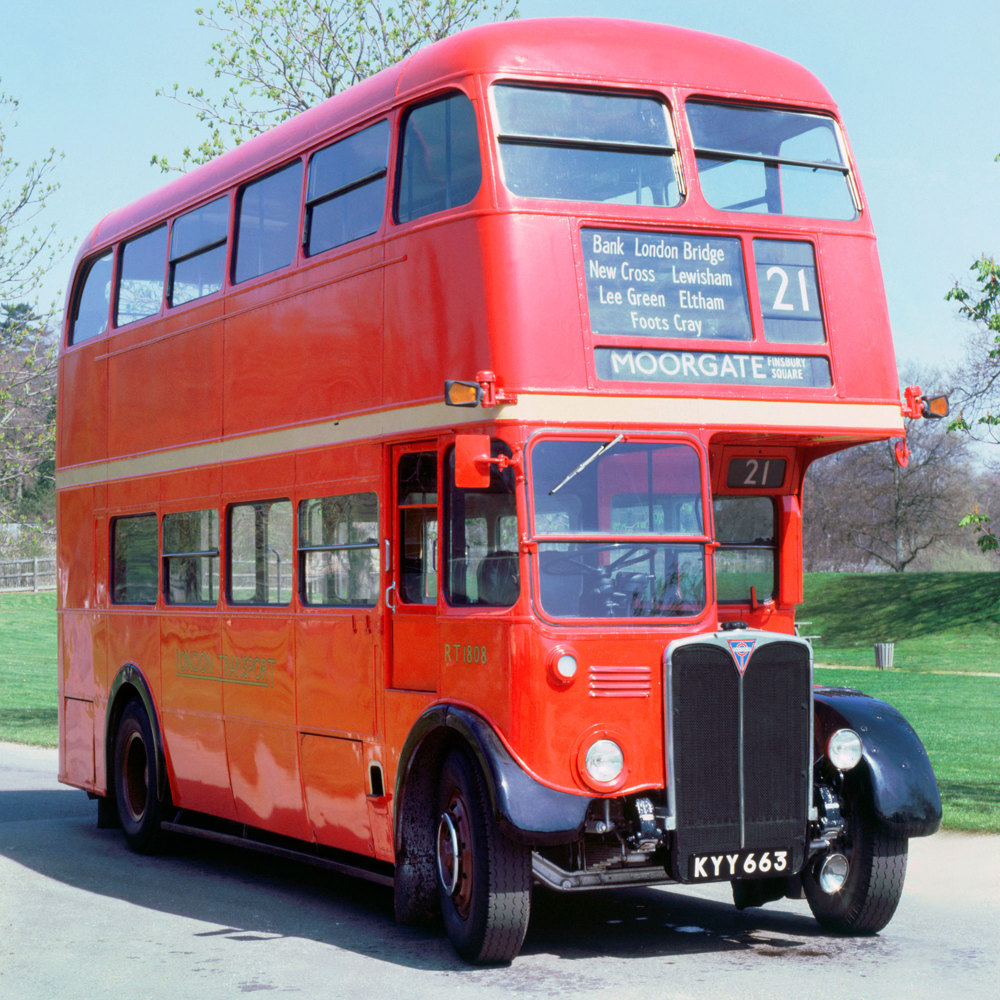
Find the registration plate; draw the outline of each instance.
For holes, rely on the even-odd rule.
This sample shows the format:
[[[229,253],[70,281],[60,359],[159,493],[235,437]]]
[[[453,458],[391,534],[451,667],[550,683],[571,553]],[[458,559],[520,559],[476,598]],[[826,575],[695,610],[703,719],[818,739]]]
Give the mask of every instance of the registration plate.
[[[689,881],[696,882],[726,880],[736,878],[759,878],[781,876],[789,873],[790,850],[740,850],[736,851],[691,854],[689,864]]]

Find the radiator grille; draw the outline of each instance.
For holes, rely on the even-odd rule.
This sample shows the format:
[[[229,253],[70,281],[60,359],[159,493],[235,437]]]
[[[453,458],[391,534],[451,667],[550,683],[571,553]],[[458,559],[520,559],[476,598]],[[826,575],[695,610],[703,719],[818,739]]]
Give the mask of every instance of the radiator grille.
[[[808,650],[801,643],[777,641],[758,644],[742,677],[727,646],[711,641],[676,646],[668,663],[670,773],[676,821],[672,861],[674,877],[683,881],[687,876],[689,856],[694,853],[743,849],[791,849],[794,867],[802,865],[810,786],[811,716],[811,674]]]

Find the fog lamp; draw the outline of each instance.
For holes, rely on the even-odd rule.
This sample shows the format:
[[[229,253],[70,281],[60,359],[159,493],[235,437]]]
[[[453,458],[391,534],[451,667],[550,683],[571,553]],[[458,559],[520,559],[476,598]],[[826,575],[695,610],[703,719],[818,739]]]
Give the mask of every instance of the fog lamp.
[[[862,755],[862,745],[860,737],[855,731],[846,728],[835,731],[828,740],[827,749],[827,757],[835,767],[842,771],[852,769],[860,762]]]
[[[823,860],[818,875],[818,882],[821,889],[826,893],[831,895],[841,890],[847,878],[850,866],[846,856],[839,853],[829,855]]]
[[[615,781],[621,774],[624,768],[624,755],[620,746],[612,740],[606,739],[598,739],[588,748],[585,758],[585,764],[587,772],[594,781],[605,784]]]

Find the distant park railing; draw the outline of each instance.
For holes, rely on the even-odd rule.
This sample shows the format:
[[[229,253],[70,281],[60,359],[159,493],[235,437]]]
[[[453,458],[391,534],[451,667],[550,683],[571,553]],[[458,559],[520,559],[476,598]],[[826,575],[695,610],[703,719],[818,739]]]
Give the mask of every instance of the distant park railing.
[[[32,558],[0,560],[0,592],[55,590],[56,586],[56,557],[34,557]]]

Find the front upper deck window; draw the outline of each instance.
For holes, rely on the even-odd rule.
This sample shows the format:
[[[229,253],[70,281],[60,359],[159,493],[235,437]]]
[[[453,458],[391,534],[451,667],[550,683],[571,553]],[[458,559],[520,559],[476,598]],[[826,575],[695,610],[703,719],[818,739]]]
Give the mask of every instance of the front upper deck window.
[[[499,129],[500,153],[506,187],[516,195],[549,199],[666,207],[677,205],[681,199],[675,160],[676,147],[665,105],[653,98],[503,84],[492,87]]]
[[[785,215],[840,220],[854,220],[860,211],[850,180],[850,173],[834,121],[824,115],[691,101],[685,106],[695,148],[702,194],[711,206],[722,211]]]
[[[538,541],[539,591],[542,607],[549,616],[558,618],[613,617],[618,618],[691,616],[701,612],[705,602],[705,543],[701,467],[697,451],[687,444],[676,442],[630,442],[620,435],[603,440],[542,440],[530,451],[534,536]]]

